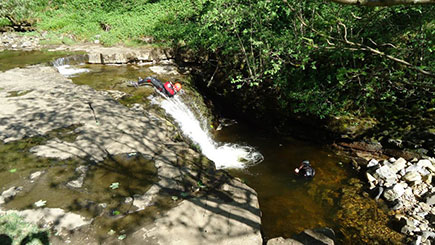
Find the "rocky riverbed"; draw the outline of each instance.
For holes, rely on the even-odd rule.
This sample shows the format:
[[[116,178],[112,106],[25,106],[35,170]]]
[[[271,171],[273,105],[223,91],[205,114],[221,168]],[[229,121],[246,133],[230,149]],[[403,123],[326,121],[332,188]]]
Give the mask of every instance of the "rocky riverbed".
[[[367,167],[366,176],[371,189],[377,192],[375,199],[384,198],[388,203],[394,217],[401,227],[401,233],[410,237],[415,244],[430,244],[434,241],[435,235],[434,223],[435,211],[435,190],[432,183],[432,179],[435,173],[435,158],[429,158],[419,159],[415,158],[408,161],[403,158],[391,158],[389,159],[379,160],[373,159],[368,162]]]

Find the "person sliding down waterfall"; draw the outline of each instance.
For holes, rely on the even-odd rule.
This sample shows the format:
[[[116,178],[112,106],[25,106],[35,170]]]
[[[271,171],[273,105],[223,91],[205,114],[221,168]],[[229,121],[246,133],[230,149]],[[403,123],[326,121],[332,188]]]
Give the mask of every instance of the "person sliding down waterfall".
[[[297,175],[302,176],[309,178],[310,178],[314,177],[315,173],[315,171],[310,164],[311,163],[307,160],[303,160],[299,168],[297,168],[294,170]]]
[[[181,84],[178,82],[174,84],[173,84],[170,82],[163,83],[159,80],[157,78],[151,77],[146,77],[145,79],[141,79],[140,76],[138,82],[136,85],[142,85],[146,83],[151,83],[155,88],[169,97],[173,97],[175,94],[181,90]]]

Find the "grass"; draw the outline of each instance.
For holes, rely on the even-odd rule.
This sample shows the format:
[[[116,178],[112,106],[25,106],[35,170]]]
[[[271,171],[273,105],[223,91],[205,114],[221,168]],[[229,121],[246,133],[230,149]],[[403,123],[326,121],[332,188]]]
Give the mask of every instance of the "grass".
[[[170,17],[183,4],[182,1],[176,1],[164,0],[157,3],[147,3],[136,7],[130,11],[119,9],[112,11],[108,11],[98,8],[90,10],[84,7],[80,8],[71,4],[62,6],[55,9],[54,8],[37,14],[38,20],[37,29],[57,33],[64,33],[69,34],[79,41],[83,41],[92,42],[98,39],[103,45],[112,46],[121,43],[134,46],[143,44],[141,38],[147,36],[154,36],[156,29]]]

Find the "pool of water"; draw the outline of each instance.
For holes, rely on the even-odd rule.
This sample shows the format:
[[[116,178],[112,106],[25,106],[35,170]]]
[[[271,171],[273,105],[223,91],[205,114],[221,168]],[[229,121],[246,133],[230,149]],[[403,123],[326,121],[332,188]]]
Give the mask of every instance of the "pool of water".
[[[337,228],[333,218],[337,209],[334,205],[338,197],[338,192],[343,183],[347,182],[351,177],[355,177],[355,173],[347,164],[343,164],[342,159],[324,146],[298,140],[293,138],[274,135],[269,132],[251,128],[240,123],[224,128],[216,134],[217,140],[227,142],[242,142],[255,147],[264,156],[264,160],[259,164],[242,169],[233,169],[228,171],[238,177],[257,191],[262,213],[262,226],[264,237],[269,238],[282,236],[289,237],[309,228],[325,227]],[[314,179],[306,179],[295,175],[294,170],[304,160],[309,160],[316,171]]]

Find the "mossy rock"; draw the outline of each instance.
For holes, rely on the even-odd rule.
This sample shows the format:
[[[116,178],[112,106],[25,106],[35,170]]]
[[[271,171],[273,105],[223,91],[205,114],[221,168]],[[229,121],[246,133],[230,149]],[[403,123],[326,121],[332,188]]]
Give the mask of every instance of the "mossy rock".
[[[374,118],[368,117],[341,116],[337,116],[330,119],[326,124],[326,128],[335,135],[339,135],[341,138],[354,139],[358,138],[359,136],[363,135],[375,127],[378,123]]]

